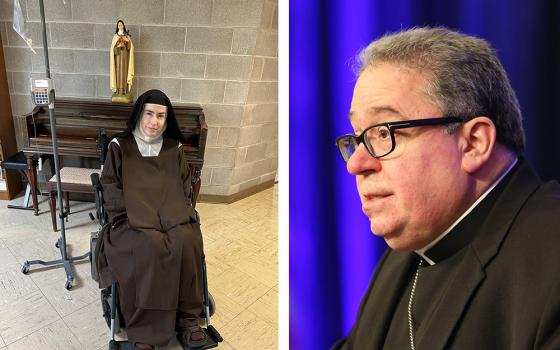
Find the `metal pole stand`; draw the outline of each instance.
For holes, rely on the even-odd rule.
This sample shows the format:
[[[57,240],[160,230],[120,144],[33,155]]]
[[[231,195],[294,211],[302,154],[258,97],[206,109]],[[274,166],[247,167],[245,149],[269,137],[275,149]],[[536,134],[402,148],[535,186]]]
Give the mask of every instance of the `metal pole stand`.
[[[55,96],[54,89],[49,91],[49,114],[51,129],[52,140],[56,179],[57,189],[57,201],[59,209],[59,219],[61,230],[61,235],[55,245],[60,251],[61,259],[49,261],[37,260],[25,261],[22,267],[21,271],[25,274],[29,273],[30,266],[36,264],[46,266],[58,265],[63,264],[67,279],[64,287],[68,290],[72,288],[74,279],[74,275],[71,266],[73,262],[90,258],[90,252],[80,256],[68,258],[67,253],[64,218],[68,215],[64,211],[63,206],[59,162],[56,131],[56,124],[54,108],[54,104]],[[42,27],[43,31],[43,43],[45,58],[46,77],[50,79],[50,71],[47,40],[43,0],[39,0]]]

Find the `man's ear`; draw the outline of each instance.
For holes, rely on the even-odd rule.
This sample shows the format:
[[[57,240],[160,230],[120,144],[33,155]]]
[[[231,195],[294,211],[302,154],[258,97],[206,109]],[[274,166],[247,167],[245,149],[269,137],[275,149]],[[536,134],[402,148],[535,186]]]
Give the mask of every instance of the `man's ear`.
[[[477,171],[487,162],[491,155],[496,141],[496,129],[492,120],[487,117],[481,116],[472,119],[464,123],[459,130],[461,138],[462,162],[462,169],[468,173],[473,173]]]

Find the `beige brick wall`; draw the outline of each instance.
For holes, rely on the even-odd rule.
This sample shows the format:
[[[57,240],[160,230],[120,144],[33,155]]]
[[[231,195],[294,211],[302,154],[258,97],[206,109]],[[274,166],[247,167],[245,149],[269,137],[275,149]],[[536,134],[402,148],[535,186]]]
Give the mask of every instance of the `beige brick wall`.
[[[54,80],[57,96],[105,99],[110,97],[108,69],[109,46],[118,19],[122,18],[130,31],[135,48],[136,74],[132,92],[134,97],[151,88],[158,88],[166,92],[173,102],[202,104],[209,127],[205,164],[202,174],[202,194],[231,195],[274,178],[277,170],[278,152],[278,0],[44,0],[46,16],[51,73]],[[29,96],[29,76],[44,76],[44,64],[41,27],[37,0],[21,0],[24,14],[28,21],[29,33],[38,54],[34,55],[12,28],[13,0],[0,0],[0,32],[2,36],[13,114],[18,115],[29,112],[32,108]]]

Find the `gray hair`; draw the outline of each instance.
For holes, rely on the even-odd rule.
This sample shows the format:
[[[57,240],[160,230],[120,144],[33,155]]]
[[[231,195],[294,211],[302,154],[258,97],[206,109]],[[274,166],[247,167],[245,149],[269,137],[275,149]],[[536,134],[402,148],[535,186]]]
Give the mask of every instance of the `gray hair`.
[[[446,116],[459,117],[465,120],[477,116],[485,116],[491,119],[496,127],[497,141],[522,156],[525,146],[525,139],[520,108],[516,95],[511,86],[507,75],[494,50],[487,41],[439,27],[435,28],[424,27],[388,34],[373,42],[358,54],[356,72],[358,76],[369,67],[381,63],[397,64],[425,74],[429,76],[424,93],[440,110]],[[450,125],[449,132],[454,131],[459,125]]]

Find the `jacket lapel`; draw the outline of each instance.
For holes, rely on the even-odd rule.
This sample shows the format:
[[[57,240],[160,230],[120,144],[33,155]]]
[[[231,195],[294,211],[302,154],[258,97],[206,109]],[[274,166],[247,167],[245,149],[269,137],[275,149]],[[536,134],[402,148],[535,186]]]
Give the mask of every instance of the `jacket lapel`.
[[[451,285],[434,314],[431,322],[426,329],[423,336],[417,345],[417,349],[427,349],[434,350],[445,349],[449,338],[469,301],[477,288],[485,278],[485,273],[476,256],[470,247],[459,267],[459,268]]]
[[[466,307],[485,277],[485,268],[498,253],[512,223],[525,202],[540,185],[540,181],[526,162],[521,159],[509,182],[491,209],[487,219],[475,233],[476,237],[470,245],[466,247],[465,255],[449,288],[438,308],[433,315],[431,323],[427,326],[423,336],[418,344],[417,349],[444,350],[461,317],[466,311]]]

